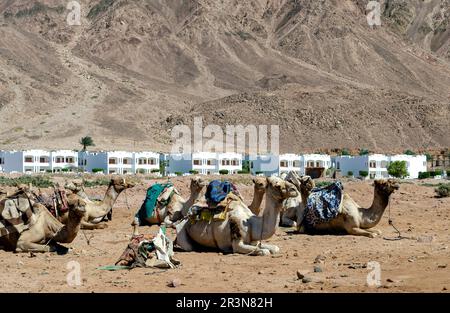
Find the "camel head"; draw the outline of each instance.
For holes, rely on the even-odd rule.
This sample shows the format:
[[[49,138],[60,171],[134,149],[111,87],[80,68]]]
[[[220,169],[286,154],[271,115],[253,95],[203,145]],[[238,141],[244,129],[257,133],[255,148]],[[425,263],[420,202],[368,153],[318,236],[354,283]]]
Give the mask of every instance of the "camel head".
[[[134,187],[136,184],[133,182],[124,178],[117,176],[118,177],[114,177],[111,179],[110,186],[113,186],[116,191],[117,192],[121,192],[126,189]]]
[[[278,177],[268,177],[267,180],[268,185],[267,186],[267,190],[273,197],[274,198],[281,201],[288,198],[292,197],[296,197],[298,196],[298,192],[296,188],[293,184]]]
[[[76,193],[82,190],[83,190],[83,185],[82,181],[74,180],[75,181],[67,182],[64,187],[64,188],[69,190],[74,193]]]
[[[374,182],[375,190],[380,192],[387,196],[390,196],[394,191],[399,189],[400,187],[399,183],[393,179],[389,179],[385,180],[383,179],[379,179],[381,180],[375,180]]]
[[[266,177],[262,177],[258,176],[252,179],[253,182],[255,187],[255,190],[263,192],[262,191],[266,192],[264,191],[266,190],[268,183],[268,181]]]
[[[302,192],[306,192],[309,193],[315,186],[315,184],[313,180],[310,176],[305,175],[300,178],[300,187]]]
[[[190,186],[191,193],[200,192],[203,188],[207,186],[208,182],[206,180],[199,176],[196,176],[191,179]]]
[[[69,213],[73,214],[80,218],[83,217],[86,212],[86,208],[85,207],[87,203],[80,197],[78,195],[74,194],[70,194],[67,199],[68,204],[69,208]]]

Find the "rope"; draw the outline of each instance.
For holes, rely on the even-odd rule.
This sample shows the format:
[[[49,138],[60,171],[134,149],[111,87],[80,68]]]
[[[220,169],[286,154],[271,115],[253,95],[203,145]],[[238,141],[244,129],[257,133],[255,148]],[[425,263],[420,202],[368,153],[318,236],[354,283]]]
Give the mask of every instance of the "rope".
[[[409,237],[402,236],[400,230],[397,228],[395,226],[392,219],[391,218],[391,203],[389,199],[388,202],[388,224],[392,226],[397,233],[397,237],[391,238],[387,237],[383,237],[384,240],[394,241],[398,240],[407,239],[413,240],[413,238]]]

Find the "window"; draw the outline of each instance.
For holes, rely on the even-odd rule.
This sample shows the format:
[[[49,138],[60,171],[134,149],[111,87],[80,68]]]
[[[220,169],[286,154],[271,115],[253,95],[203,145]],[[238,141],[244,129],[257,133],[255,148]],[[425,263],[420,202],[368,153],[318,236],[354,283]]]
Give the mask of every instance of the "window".
[[[376,161],[370,161],[369,166],[371,168],[376,168]]]
[[[238,166],[239,164],[239,160],[232,160],[232,165],[234,166]]]
[[[0,157],[0,164],[4,164],[4,159]]]
[[[116,172],[116,170],[109,170],[109,174],[115,174]]]
[[[320,162],[321,161],[316,161],[316,167],[321,167]]]
[[[300,167],[300,161],[297,160],[293,162],[293,166],[296,167]]]
[[[152,158],[150,158],[148,164],[153,165],[157,164],[156,163],[156,159]]]
[[[281,161],[280,162],[280,166],[283,167],[288,167],[288,161],[283,160]]]
[[[340,162],[337,162],[336,168],[338,169],[336,170],[340,170]]]
[[[381,168],[387,168],[388,164],[388,162],[386,161],[381,161]]]
[[[207,165],[215,165],[215,163],[213,159],[208,159],[207,161]]]
[[[194,161],[193,159],[193,164],[196,165],[201,165],[201,160],[197,159],[195,159]]]
[[[314,167],[314,161],[308,161],[307,163],[307,167]]]
[[[72,157],[66,157],[66,163],[74,163],[74,158]]]
[[[130,164],[131,164],[131,159],[127,158],[124,158],[123,160],[123,164],[127,165]]]
[[[48,159],[45,157],[40,157],[40,163],[48,163]]]
[[[117,164],[116,161],[116,159],[114,158],[110,158],[109,160],[109,164]]]
[[[370,179],[374,179],[375,177],[375,173],[371,172],[373,173],[370,173]]]
[[[28,156],[26,157],[25,158],[25,162],[28,163],[33,163],[33,157],[29,156]]]

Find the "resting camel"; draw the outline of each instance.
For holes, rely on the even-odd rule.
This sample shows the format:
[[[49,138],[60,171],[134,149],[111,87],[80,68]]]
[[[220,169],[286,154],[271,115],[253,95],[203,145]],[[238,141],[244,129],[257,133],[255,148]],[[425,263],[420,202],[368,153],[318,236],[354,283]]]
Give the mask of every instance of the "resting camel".
[[[276,177],[267,178],[265,209],[262,216],[256,216],[251,211],[239,198],[232,195],[227,196],[234,199],[228,205],[227,212],[225,220],[219,220],[207,221],[201,220],[192,224],[187,218],[176,226],[177,234],[176,242],[183,250],[188,251],[194,250],[194,244],[209,248],[218,249],[224,252],[228,252],[257,255],[266,255],[278,253],[279,248],[273,245],[258,243],[260,241],[270,238],[275,232],[278,226],[279,218],[283,200],[289,197],[294,197],[298,194],[293,184]]]
[[[344,194],[341,206],[341,211],[336,218],[329,222],[317,225],[313,233],[342,233],[373,238],[382,233],[379,230],[371,229],[378,224],[389,202],[390,195],[395,191],[399,189],[399,185],[395,180],[391,179],[385,180],[374,180],[374,196],[372,204],[369,208],[364,208],[359,205],[346,193]],[[301,226],[301,221],[297,224]]]
[[[297,218],[303,216],[304,211],[307,199],[311,191],[315,186],[313,179],[309,176],[298,176],[295,172],[291,172],[287,175],[286,180],[294,184],[298,191],[299,191],[299,195],[297,197],[288,199],[284,202],[285,209],[281,216],[280,222],[280,226],[289,227],[295,227],[302,223]]]
[[[207,184],[205,180],[199,176],[196,176],[191,179],[190,186],[190,196],[188,200],[186,200],[182,197],[181,197],[177,191],[173,194],[167,206],[159,208],[155,207],[154,214],[152,217],[146,219],[146,222],[150,225],[159,225],[163,223],[167,226],[172,227],[173,223],[181,219],[186,215],[189,208],[196,202],[200,200],[203,196],[202,191]],[[137,226],[137,222],[135,219],[132,224],[133,228]]]
[[[102,222],[105,217],[111,211],[114,204],[121,192],[136,185],[132,182],[128,181],[124,178],[119,177],[115,177],[111,179],[108,189],[105,194],[103,201],[93,201],[88,198],[83,198],[86,196],[83,190],[80,195],[86,203],[86,212],[81,224],[81,229],[102,229],[107,227],[107,224]],[[66,213],[59,217],[62,223],[66,223],[68,218],[68,214]]]
[[[248,207],[254,215],[259,215],[259,214],[261,210],[261,206],[266,189],[267,185],[267,179],[264,177],[256,176],[258,177],[253,178],[254,188],[254,193],[252,202]]]
[[[41,204],[37,203],[33,203],[28,199],[23,197],[16,202],[20,207],[20,211],[24,212],[31,204],[33,205],[32,209],[33,213],[29,224],[29,228],[24,228],[19,230],[15,229],[10,225],[8,234],[0,238],[0,246],[7,250],[11,250],[17,252],[51,252],[58,251],[62,248],[66,251],[68,250],[57,243],[71,243],[75,238],[80,228],[81,221],[85,213],[86,202],[76,195],[73,194],[68,197],[69,210],[67,223],[65,225],[61,223]],[[8,199],[4,199],[0,204],[0,211],[3,211],[3,207]]]

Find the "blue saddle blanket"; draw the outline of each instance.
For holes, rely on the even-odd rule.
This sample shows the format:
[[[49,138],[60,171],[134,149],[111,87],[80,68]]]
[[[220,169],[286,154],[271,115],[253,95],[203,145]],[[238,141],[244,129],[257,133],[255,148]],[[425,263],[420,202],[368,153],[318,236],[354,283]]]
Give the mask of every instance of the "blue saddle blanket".
[[[306,229],[314,229],[314,226],[320,224],[328,222],[335,218],[339,214],[339,210],[343,197],[343,184],[339,181],[325,187],[312,189],[311,193],[308,198],[304,214],[303,222]]]
[[[227,181],[214,180],[209,183],[205,195],[208,205],[216,206],[219,203],[231,192],[237,192],[237,190],[233,184],[231,182]]]

